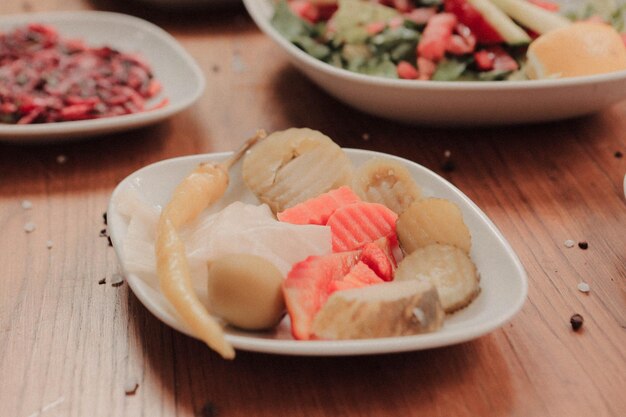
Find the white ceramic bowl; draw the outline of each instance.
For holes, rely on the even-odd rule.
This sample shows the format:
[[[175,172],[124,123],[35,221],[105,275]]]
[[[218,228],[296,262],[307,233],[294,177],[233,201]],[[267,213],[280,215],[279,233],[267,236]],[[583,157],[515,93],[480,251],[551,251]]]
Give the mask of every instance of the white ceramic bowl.
[[[243,0],[248,12],[261,30],[286,52],[292,63],[316,84],[341,101],[362,111],[382,117],[408,123],[443,125],[468,125],[505,124],[548,121],[569,118],[594,113],[626,98],[626,71],[600,75],[565,79],[497,82],[439,82],[389,79],[359,74],[336,68],[310,56],[284,38],[271,26],[270,19],[273,13],[273,6],[271,0]]]

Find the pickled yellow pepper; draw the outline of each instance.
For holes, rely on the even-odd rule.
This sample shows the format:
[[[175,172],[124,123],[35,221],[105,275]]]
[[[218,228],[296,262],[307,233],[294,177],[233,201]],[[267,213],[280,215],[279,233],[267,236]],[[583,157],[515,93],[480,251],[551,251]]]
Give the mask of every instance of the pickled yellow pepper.
[[[157,263],[157,273],[161,290],[193,334],[226,359],[232,359],[235,355],[234,349],[225,338],[222,327],[199,300],[193,288],[184,244],[177,232],[180,228],[195,218],[204,210],[224,195],[229,183],[228,169],[238,161],[249,148],[267,135],[263,130],[258,130],[232,157],[220,164],[202,163],[177,186],[170,200],[161,213],[157,230],[155,247]]]

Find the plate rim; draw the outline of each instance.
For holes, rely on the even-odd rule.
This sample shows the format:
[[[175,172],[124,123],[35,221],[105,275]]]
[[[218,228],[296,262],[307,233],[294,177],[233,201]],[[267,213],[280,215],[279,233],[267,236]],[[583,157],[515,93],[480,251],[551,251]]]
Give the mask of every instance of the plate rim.
[[[197,85],[191,95],[161,108],[133,114],[114,116],[98,119],[23,125],[7,124],[0,124],[0,142],[4,141],[13,143],[58,142],[84,139],[124,130],[128,130],[144,126],[164,120],[182,111],[190,106],[200,98],[206,87],[206,78],[195,60],[183,46],[169,33],[155,24],[138,17],[122,13],[105,11],[85,10],[78,11],[59,11],[24,13],[19,13],[0,16],[0,28],[44,20],[52,25],[56,22],[79,19],[88,19],[115,24],[124,23],[152,36],[160,42],[168,45],[185,63],[188,68],[194,75],[193,80]],[[69,137],[59,138],[65,135]]]
[[[401,157],[381,152],[350,148],[341,148],[349,155],[385,156],[410,165],[427,175],[433,175],[467,204],[478,216],[503,247],[512,264],[521,290],[515,299],[515,303],[511,303],[506,311],[492,319],[473,325],[469,328],[454,329],[449,333],[436,332],[411,336],[404,336],[374,339],[363,339],[332,341],[323,340],[309,341],[302,341],[287,339],[273,339],[225,334],[226,339],[237,349],[254,352],[286,355],[307,356],[345,356],[382,354],[422,350],[456,344],[472,340],[498,329],[515,316],[522,308],[526,300],[528,292],[528,280],[526,272],[517,254],[494,223],[489,218],[471,199],[447,180],[431,170],[417,163]],[[187,160],[191,165],[200,160],[212,160],[229,156],[233,152],[218,152],[183,156],[158,161],[143,167],[130,174],[118,184],[111,195],[107,209],[110,232],[118,262],[130,288],[142,304],[157,318],[172,328],[190,336],[195,337],[170,315],[157,308],[150,297],[144,289],[151,288],[138,276],[126,272],[122,263],[121,248],[122,244],[114,230],[118,228],[119,214],[111,217],[110,213],[117,213],[115,206],[116,197],[143,172],[153,169],[156,165],[167,164],[176,164]]]

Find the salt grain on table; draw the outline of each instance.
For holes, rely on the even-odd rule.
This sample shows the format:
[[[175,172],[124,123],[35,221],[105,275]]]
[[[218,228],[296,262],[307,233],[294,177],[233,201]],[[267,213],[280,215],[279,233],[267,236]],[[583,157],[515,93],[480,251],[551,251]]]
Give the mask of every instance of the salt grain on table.
[[[53,246],[53,242],[52,240],[48,240],[46,243],[46,247],[49,249],[51,249]]]
[[[27,210],[32,208],[32,202],[29,200],[23,200],[21,204],[22,208],[26,210]]]
[[[36,228],[36,227],[35,223],[31,222],[27,222],[24,226],[24,229],[26,233],[30,233],[34,231]]]
[[[570,248],[572,248],[575,244],[575,242],[573,240],[569,239],[567,240],[565,240],[564,243],[565,247]]]
[[[584,282],[580,282],[577,286],[578,290],[584,293],[588,293],[590,291],[590,287],[588,283]]]
[[[246,69],[246,65],[245,65],[241,56],[236,50],[233,54],[232,59],[232,67],[235,73],[241,73],[245,71]]]

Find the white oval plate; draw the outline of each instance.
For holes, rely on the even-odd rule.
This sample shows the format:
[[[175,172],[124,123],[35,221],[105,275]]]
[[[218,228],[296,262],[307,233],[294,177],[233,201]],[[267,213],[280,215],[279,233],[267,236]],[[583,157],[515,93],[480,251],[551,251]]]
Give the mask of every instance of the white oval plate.
[[[29,23],[42,23],[54,26],[63,38],[77,38],[83,40],[90,46],[102,46],[107,45],[125,52],[138,53],[146,59],[163,88],[162,92],[148,103],[157,103],[166,96],[170,102],[162,108],[134,114],[91,120],[23,125],[0,124],[0,140],[19,143],[59,141],[89,137],[141,127],[161,121],[185,109],[200,97],[205,87],[205,79],[200,69],[193,59],[172,36],[155,25],[139,18],[117,13],[92,11],[64,12],[36,13],[0,16],[0,32],[5,32]]]
[[[347,154],[356,166],[375,156],[383,156],[394,159],[404,164],[427,196],[435,196],[449,199],[458,205],[471,232],[473,245],[471,254],[481,276],[481,293],[470,306],[448,317],[442,329],[434,333],[412,336],[359,340],[337,341],[298,341],[291,338],[288,317],[284,319],[276,330],[271,332],[246,332],[227,329],[227,338],[237,349],[278,354],[315,356],[375,354],[417,350],[444,346],[474,339],[499,327],[511,318],[523,305],[527,292],[527,280],[525,271],[515,253],[496,227],[472,201],[450,183],[431,171],[408,160],[380,153],[362,150],[346,149]],[[124,260],[123,243],[128,224],[128,219],[120,214],[116,205],[117,197],[130,187],[135,188],[144,200],[155,205],[163,206],[168,201],[175,186],[200,162],[224,160],[230,153],[219,153],[183,157],[162,161],[140,169],[123,180],[114,190],[108,209],[108,228],[118,259]],[[190,334],[159,290],[135,275],[125,273],[127,282],[140,301],[156,316],[170,326],[186,334]],[[236,199],[248,202],[257,202],[256,198],[247,190],[240,176],[240,163],[231,170],[230,189],[215,209],[222,207]]]
[[[626,98],[626,71],[600,75],[565,79],[516,81],[456,82],[442,82],[392,79],[364,75],[337,68],[312,57],[288,41],[274,29],[270,22],[273,11],[272,0],[243,0],[248,12],[261,30],[286,52],[291,62],[316,84],[341,101],[367,113],[390,119],[413,124],[454,125],[496,125],[557,120],[590,114],[601,110]]]

